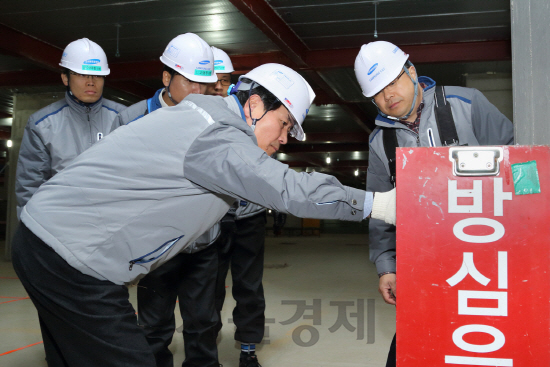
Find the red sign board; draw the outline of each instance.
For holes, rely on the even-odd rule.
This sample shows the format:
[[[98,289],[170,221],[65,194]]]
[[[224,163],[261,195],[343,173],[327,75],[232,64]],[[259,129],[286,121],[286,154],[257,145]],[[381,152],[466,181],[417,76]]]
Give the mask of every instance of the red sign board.
[[[471,366],[550,366],[550,148],[543,146],[506,146],[502,147],[398,148],[397,153],[397,280],[398,287],[397,320],[397,367]]]

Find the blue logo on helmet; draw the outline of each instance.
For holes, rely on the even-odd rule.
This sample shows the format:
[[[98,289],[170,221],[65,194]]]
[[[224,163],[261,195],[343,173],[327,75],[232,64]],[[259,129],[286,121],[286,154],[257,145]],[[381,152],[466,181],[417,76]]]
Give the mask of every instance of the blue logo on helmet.
[[[223,63],[223,60],[215,60],[214,63],[214,65],[219,65]]]
[[[85,64],[92,65],[97,64],[101,62],[99,59],[90,59],[83,62],[83,64]]]
[[[210,63],[210,61],[208,60],[202,60],[204,61],[200,61],[199,64],[204,65],[206,65]]]
[[[369,68],[368,75],[371,75],[376,69],[378,65],[378,63],[374,64],[370,69]]]

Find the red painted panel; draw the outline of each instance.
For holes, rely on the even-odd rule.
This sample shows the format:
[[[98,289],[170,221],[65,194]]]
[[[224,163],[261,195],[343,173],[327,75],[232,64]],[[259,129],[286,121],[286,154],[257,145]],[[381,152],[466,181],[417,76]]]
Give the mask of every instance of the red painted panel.
[[[397,307],[397,367],[455,366],[550,366],[549,330],[550,300],[550,248],[548,244],[550,236],[550,148],[541,146],[505,146],[499,176],[457,177],[453,175],[448,148],[400,148],[397,152],[397,276],[399,301]],[[522,195],[515,195],[511,165],[536,160],[541,193]],[[498,211],[502,203],[502,216]]]

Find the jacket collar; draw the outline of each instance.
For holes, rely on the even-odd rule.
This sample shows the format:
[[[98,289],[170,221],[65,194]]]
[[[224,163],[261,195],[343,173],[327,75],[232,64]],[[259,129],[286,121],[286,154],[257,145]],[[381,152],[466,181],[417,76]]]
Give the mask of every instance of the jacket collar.
[[[423,95],[424,109],[431,107],[433,100],[433,96],[436,84],[434,80],[428,77],[424,76],[419,76],[418,81],[419,83],[423,83],[426,85],[423,91]],[[377,126],[386,127],[403,128],[408,129],[405,125],[397,121],[386,118],[380,115],[376,117],[375,123]]]
[[[243,108],[236,95],[231,95],[229,96],[224,98],[224,100],[227,104],[229,109],[236,113],[238,115],[242,118],[245,123],[246,119]]]
[[[99,100],[95,103],[86,105],[79,102],[74,98],[67,92],[65,94],[65,99],[70,108],[76,111],[77,113],[82,114],[94,115],[101,111],[103,97],[101,96]]]
[[[161,94],[164,90],[164,88],[160,88],[162,89],[157,90],[153,97],[147,100],[147,109],[148,113],[151,113],[160,108],[162,108],[162,106],[159,99]]]
[[[435,81],[428,77],[419,77],[419,81],[426,84],[426,88],[424,88],[423,93],[424,110],[429,109],[430,111],[433,104],[435,89],[436,84]]]

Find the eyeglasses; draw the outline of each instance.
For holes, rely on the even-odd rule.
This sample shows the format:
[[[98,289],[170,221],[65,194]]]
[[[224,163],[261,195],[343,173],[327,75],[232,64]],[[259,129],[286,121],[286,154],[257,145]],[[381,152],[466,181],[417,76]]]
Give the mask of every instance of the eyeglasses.
[[[372,95],[371,100],[373,100],[383,91],[392,89],[398,82],[398,81],[400,78],[405,72],[405,70],[403,70],[394,80],[381,90],[373,96]]]
[[[228,80],[220,79],[214,84],[221,83],[222,86],[227,86],[231,85],[231,80]]]
[[[71,71],[70,70],[70,75],[72,75],[76,77],[84,79],[91,78],[94,80],[97,80],[104,79],[104,76],[98,75],[85,75]]]

